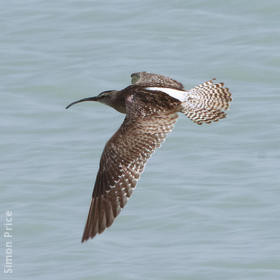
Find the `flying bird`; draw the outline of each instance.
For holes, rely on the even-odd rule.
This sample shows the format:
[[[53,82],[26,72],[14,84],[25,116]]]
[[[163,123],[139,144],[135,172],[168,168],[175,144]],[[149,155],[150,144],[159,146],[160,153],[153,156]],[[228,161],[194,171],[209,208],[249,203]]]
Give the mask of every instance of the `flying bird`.
[[[185,90],[183,85],[175,80],[162,75],[144,72],[131,73],[132,84],[122,90],[107,90],[94,97],[84,98],[69,104],[66,109],[75,104],[86,101],[96,101],[110,106],[119,112],[126,115],[121,126],[106,144],[102,154],[98,171],[93,191],[91,203],[82,239],[83,242],[110,227],[115,219],[127,202],[133,191],[147,161],[156,148],[160,147],[167,135],[173,128],[178,117],[178,113],[182,113],[197,124],[209,123],[217,121],[227,116],[224,111],[228,109],[231,98],[231,94],[228,88],[225,88],[223,83],[214,83],[213,79],[203,83],[189,90]]]

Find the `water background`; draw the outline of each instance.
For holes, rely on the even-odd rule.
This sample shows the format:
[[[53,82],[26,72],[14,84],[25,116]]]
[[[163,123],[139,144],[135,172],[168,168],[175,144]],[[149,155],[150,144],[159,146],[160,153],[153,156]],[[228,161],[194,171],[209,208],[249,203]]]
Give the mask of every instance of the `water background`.
[[[280,148],[279,80],[280,76],[280,1],[179,1],[142,0],[138,1],[65,1],[13,0],[0,3],[0,119],[1,133],[0,142],[1,162],[0,171],[1,249],[1,279],[84,279],[174,279],[210,280],[225,279],[280,280],[280,179],[279,170]],[[112,226],[102,234],[84,244],[80,241],[89,206],[100,157],[104,144],[120,125],[124,116],[101,104],[83,103],[66,111],[64,107],[74,100],[95,95],[104,90],[125,88],[130,82],[130,73],[143,70],[168,75],[180,81],[188,88],[215,77],[224,82],[233,94],[233,102],[227,118],[215,124],[198,126],[182,115],[164,145],[152,157],[128,204]],[[7,209],[13,211],[13,274],[3,274],[5,259],[4,219]]]

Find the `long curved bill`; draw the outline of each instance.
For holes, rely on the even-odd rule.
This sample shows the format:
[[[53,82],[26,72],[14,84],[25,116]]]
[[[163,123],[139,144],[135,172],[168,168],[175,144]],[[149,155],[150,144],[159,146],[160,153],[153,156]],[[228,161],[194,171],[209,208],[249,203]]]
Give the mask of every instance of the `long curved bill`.
[[[77,101],[71,103],[67,106],[66,107],[65,109],[67,109],[71,107],[73,105],[81,102],[90,101],[97,101],[97,97],[87,97],[89,98],[84,98]]]

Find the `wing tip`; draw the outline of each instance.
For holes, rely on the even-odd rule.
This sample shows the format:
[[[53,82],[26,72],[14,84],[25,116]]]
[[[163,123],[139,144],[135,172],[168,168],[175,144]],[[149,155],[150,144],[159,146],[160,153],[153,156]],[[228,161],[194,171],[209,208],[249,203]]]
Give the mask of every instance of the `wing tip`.
[[[96,234],[89,236],[91,235],[88,235],[85,231],[82,237],[81,242],[81,243],[85,243],[86,242],[90,239],[93,239],[94,238]]]
[[[93,239],[97,234],[101,234],[107,228],[111,226],[123,207],[124,207],[127,201],[126,199],[121,208],[120,202],[116,202],[119,200],[115,200],[115,203],[104,198],[104,196],[100,196],[102,197],[92,198],[92,199],[87,219],[82,238],[80,243],[83,243],[90,239]]]

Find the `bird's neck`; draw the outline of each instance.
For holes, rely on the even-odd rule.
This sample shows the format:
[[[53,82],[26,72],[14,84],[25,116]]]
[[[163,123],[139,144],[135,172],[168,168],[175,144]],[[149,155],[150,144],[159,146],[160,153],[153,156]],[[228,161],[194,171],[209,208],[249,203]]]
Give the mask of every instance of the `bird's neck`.
[[[126,114],[125,101],[125,95],[123,91],[114,91],[111,96],[110,100],[107,101],[106,104],[107,105],[113,108],[119,112],[122,113]]]

